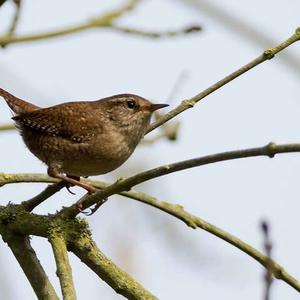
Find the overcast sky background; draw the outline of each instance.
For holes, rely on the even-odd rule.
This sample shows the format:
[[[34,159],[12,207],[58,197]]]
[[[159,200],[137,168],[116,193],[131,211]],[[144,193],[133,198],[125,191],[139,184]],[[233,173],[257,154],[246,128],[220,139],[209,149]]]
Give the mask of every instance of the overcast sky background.
[[[142,29],[155,30],[173,30],[199,23],[204,29],[202,33],[185,36],[152,40],[99,29],[50,40],[12,45],[0,50],[0,86],[21,98],[27,99],[42,107],[72,100],[92,100],[123,92],[135,93],[159,103],[166,100],[179,76],[184,72],[185,78],[170,104],[173,108],[182,100],[192,96],[259,55],[266,48],[275,45],[289,37],[300,24],[299,19],[300,2],[295,0],[277,1],[258,1],[145,0],[132,12],[123,17],[118,23]],[[264,271],[256,261],[223,241],[201,230],[192,230],[179,221],[154,208],[120,197],[113,197],[94,215],[88,218],[96,241],[105,254],[139,281],[160,299],[262,299]],[[181,124],[178,140],[174,143],[162,140],[151,146],[141,146],[119,170],[100,178],[112,181],[159,165],[212,153],[249,147],[263,146],[271,141],[278,143],[298,143],[300,139],[300,83],[300,43],[290,47],[274,59],[259,66],[232,82],[177,118]],[[172,174],[140,185],[137,189],[173,203],[180,203],[190,212],[226,230],[262,251],[262,239],[259,224],[263,218],[270,222],[272,239],[274,243],[274,258],[294,276],[300,280],[299,193],[300,154],[284,154],[273,158],[253,158],[219,163]],[[58,28],[86,20],[119,5],[122,1],[54,1],[25,1],[18,33],[31,33]],[[46,168],[25,147],[17,132],[1,132],[0,137],[0,173],[30,172],[46,173]],[[0,242],[0,299],[34,299],[34,293],[17,263],[5,244]],[[74,279],[79,299],[123,299],[70,253]],[[38,193],[46,185],[38,184],[21,184],[2,187],[0,191],[1,205],[11,201],[18,203]],[[59,283],[55,273],[54,259],[48,241],[33,237],[32,243],[52,282],[59,292]],[[63,191],[39,207],[35,212],[50,213],[72,203],[84,192],[74,187],[77,197]],[[285,283],[276,280],[272,288],[272,300],[300,298],[298,293]],[[6,4],[0,10],[0,29],[6,28],[12,15],[12,5]],[[11,114],[4,101],[0,101],[0,124],[9,122]]]

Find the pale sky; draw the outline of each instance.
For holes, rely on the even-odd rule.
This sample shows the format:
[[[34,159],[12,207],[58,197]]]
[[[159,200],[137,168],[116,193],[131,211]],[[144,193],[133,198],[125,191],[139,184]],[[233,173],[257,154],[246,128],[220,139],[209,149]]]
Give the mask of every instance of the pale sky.
[[[203,32],[194,35],[152,40],[99,29],[92,30],[71,36],[37,42],[12,45],[0,51],[0,85],[16,95],[41,106],[49,106],[65,101],[92,100],[123,92],[135,93],[159,103],[167,99],[178,77],[183,71],[187,76],[170,103],[172,108],[182,100],[194,95],[259,55],[268,46],[274,46],[290,36],[299,25],[300,1],[246,1],[156,0],[145,0],[132,12],[123,17],[120,24],[151,30],[173,30],[196,24],[203,25]],[[192,230],[179,221],[158,210],[125,198],[113,197],[94,215],[88,218],[96,241],[105,254],[140,282],[160,299],[262,299],[264,270],[256,261],[227,243],[201,230]],[[300,139],[299,99],[300,47],[300,42],[288,48],[283,54],[257,67],[208,97],[194,108],[177,117],[181,124],[178,140],[174,143],[163,140],[151,146],[141,146],[119,170],[98,179],[115,180],[160,165],[222,151],[261,146],[272,141],[278,143],[298,143]],[[300,154],[284,154],[273,158],[253,158],[219,163],[172,174],[136,187],[140,190],[172,203],[180,203],[190,212],[230,232],[262,251],[262,236],[258,225],[265,217],[271,225],[271,236],[274,243],[274,257],[292,275],[300,280],[300,243],[298,236],[300,200],[299,195]],[[41,32],[86,20],[121,4],[123,1],[107,1],[103,4],[98,1],[25,1],[19,33]],[[27,150],[17,132],[0,133],[1,156],[0,172],[45,173],[47,168]],[[34,299],[34,293],[17,263],[5,244],[0,242],[0,298],[9,300],[18,299]],[[123,299],[70,253],[78,299]],[[45,186],[41,184],[8,185],[0,189],[1,205],[11,201],[18,203],[38,193]],[[33,237],[32,243],[55,288],[59,292],[59,283],[55,273],[54,259],[48,241]],[[74,188],[78,196],[72,196],[64,190],[47,201],[35,212],[50,213],[74,202],[84,191]],[[272,288],[272,300],[299,298],[298,293],[285,283],[276,281]],[[9,4],[0,9],[1,28],[7,25],[13,8]],[[4,101],[0,101],[0,124],[9,122],[11,115]]]

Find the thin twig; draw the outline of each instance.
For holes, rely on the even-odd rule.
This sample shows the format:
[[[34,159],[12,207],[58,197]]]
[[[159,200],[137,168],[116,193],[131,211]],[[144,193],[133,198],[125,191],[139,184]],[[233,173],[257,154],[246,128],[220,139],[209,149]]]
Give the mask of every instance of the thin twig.
[[[8,37],[9,37],[13,36],[17,28],[17,26],[19,22],[21,10],[22,1],[20,0],[14,0],[15,6],[15,12],[10,26],[6,35]]]
[[[84,202],[81,203],[83,210],[112,195],[120,192],[129,190],[136,185],[154,178],[156,178],[175,172],[191,168],[223,161],[242,158],[261,156],[267,156],[271,158],[280,153],[299,152],[300,150],[300,144],[291,144],[277,145],[273,143],[269,143],[268,145],[261,147],[239,150],[224,152],[187,160],[165,165],[139,173],[126,179],[120,179],[116,182],[105,189],[95,193],[86,198]],[[78,213],[78,209],[75,203],[72,206],[64,208],[61,212],[63,215],[74,216]],[[0,183],[2,182],[0,173]]]
[[[191,33],[195,33],[201,31],[202,29],[200,26],[196,25],[189,26],[185,28],[174,31],[160,31],[162,32],[154,31],[148,31],[125,27],[116,25],[117,24],[111,24],[111,25],[107,27],[109,29],[133,35],[135,35],[143,37],[156,38],[171,37],[188,34]]]
[[[271,287],[273,280],[274,267],[272,257],[272,245],[269,234],[270,228],[269,229],[269,224],[265,221],[261,222],[261,227],[264,239],[264,247],[267,259],[266,269],[264,277],[265,283],[265,288],[263,300],[270,300],[270,293]],[[276,270],[276,265],[275,268]]]
[[[233,80],[243,74],[260,64],[268,60],[272,59],[275,55],[295,42],[299,41],[300,37],[300,27],[296,29],[294,34],[286,40],[273,48],[270,48],[266,50],[258,57],[229,75],[222,79],[195,96],[187,100],[182,101],[180,105],[163,116],[155,122],[151,124],[147,132],[148,133],[160,126],[184,111],[191,108],[201,100]]]
[[[28,42],[33,41],[43,40],[56,37],[72,34],[95,28],[100,28],[109,29],[133,35],[143,36],[145,37],[156,38],[168,36],[173,36],[183,34],[187,34],[199,31],[201,30],[201,27],[197,25],[188,27],[177,31],[157,32],[149,32],[131,28],[122,27],[112,23],[115,20],[120,17],[125,13],[133,9],[141,0],[130,0],[128,3],[119,9],[114,10],[108,13],[97,18],[93,18],[80,24],[68,27],[58,30],[36,34],[32,34],[20,36],[9,35],[1,36],[0,39],[0,45],[3,46],[14,43]]]
[[[43,40],[46,39],[71,34],[83,31],[88,29],[102,27],[109,27],[113,20],[120,17],[125,13],[131,10],[138,4],[140,0],[129,0],[126,4],[118,9],[109,12],[104,15],[100,16],[101,17],[91,19],[78,25],[71,26],[60,30],[42,33],[40,34],[36,34],[20,36],[0,36],[0,45],[3,46],[14,43]]]
[[[72,275],[72,270],[69,261],[66,244],[64,239],[61,234],[55,231],[56,232],[51,232],[49,240],[51,244],[55,259],[57,268],[57,272],[56,273],[59,279],[62,293],[64,300],[76,300],[76,292],[74,286]]]

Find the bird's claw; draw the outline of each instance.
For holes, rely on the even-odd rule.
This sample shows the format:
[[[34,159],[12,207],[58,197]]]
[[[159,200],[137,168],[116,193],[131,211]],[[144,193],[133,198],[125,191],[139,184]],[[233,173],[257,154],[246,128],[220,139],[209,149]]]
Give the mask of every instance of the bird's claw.
[[[82,210],[82,202],[77,203],[77,208],[79,212],[85,214],[83,215],[89,216],[93,215],[100,207],[101,206],[107,201],[107,198],[106,198],[102,200],[98,202],[97,202],[93,208],[89,208],[89,211],[86,211]]]
[[[66,188],[70,194],[75,195],[77,194],[73,192],[69,189],[73,186],[69,184],[68,185],[67,183]]]

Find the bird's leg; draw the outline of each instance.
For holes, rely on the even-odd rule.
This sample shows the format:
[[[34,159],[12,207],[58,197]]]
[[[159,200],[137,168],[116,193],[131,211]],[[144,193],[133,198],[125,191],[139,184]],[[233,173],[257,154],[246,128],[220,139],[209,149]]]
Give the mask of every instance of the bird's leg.
[[[76,179],[74,179],[74,176],[66,176],[60,173],[59,172],[56,168],[53,168],[49,167],[48,170],[48,175],[52,177],[60,179],[69,184],[70,184],[82,187],[83,188],[90,194],[96,193],[97,189],[90,185],[83,183]]]

